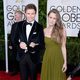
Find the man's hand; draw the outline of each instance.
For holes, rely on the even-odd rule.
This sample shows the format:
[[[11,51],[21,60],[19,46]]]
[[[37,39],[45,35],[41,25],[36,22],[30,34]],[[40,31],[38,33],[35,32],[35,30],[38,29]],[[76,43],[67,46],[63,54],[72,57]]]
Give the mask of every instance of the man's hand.
[[[25,42],[20,42],[20,48],[23,49],[27,49],[27,46]]]
[[[33,48],[37,45],[39,45],[33,42],[31,42],[29,46]]]
[[[9,46],[9,49],[12,49],[12,46]]]

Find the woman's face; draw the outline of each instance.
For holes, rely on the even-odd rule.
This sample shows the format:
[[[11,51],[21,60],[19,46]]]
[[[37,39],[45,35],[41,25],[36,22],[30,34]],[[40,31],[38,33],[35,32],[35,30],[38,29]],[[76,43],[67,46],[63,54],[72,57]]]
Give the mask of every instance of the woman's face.
[[[55,13],[51,12],[48,17],[48,25],[50,26],[54,26],[57,20],[57,17]]]

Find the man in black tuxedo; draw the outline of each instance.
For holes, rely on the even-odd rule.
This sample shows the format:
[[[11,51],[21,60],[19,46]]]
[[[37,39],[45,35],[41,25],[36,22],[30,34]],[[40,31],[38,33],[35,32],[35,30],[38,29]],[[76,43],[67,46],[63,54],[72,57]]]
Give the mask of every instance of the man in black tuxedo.
[[[17,52],[15,47],[13,43],[15,38],[16,33],[15,35],[15,33],[17,28],[17,24],[19,23],[16,23],[22,21],[23,17],[23,13],[19,10],[16,10],[14,14],[14,24],[12,24],[11,32],[10,37],[9,48],[11,51],[11,62],[12,60],[11,69],[11,74],[9,75],[13,76],[17,74],[18,70],[18,63],[16,59],[16,52]]]
[[[33,4],[27,4],[29,5],[25,6],[25,12],[26,20],[19,22],[18,21],[17,27],[17,31],[15,32],[16,36],[15,34],[15,40],[13,42],[15,46],[17,46],[18,51],[17,54],[17,60],[19,61],[20,69],[20,74],[21,80],[28,80],[28,72],[29,72],[31,76],[31,80],[36,80],[36,65],[41,62],[40,59],[40,54],[38,53],[42,52],[43,49],[44,51],[45,45],[44,40],[44,36],[43,29],[42,25],[41,25],[37,22],[35,21],[36,11],[36,6]]]

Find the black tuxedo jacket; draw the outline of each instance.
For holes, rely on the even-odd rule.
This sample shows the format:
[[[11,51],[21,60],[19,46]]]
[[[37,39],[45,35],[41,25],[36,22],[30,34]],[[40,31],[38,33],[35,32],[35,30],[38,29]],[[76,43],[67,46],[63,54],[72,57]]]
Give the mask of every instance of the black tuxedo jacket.
[[[16,32],[17,28],[17,24],[19,24],[17,22],[13,24],[12,25],[10,37],[10,44],[12,47],[12,53],[16,54],[16,46],[14,45]]]
[[[23,58],[24,58],[24,56],[28,53],[29,53],[31,58],[34,63],[36,63],[40,62],[40,51],[41,53],[43,49],[43,52],[45,48],[44,37],[43,29],[42,25],[41,25],[35,21],[34,22],[34,23],[32,27],[31,32],[30,32],[28,40],[27,41],[26,30],[26,20],[22,21],[17,23],[17,29],[15,33],[14,31],[14,34],[15,36],[13,41],[11,42],[15,45],[13,46],[17,46],[17,59],[20,60]],[[19,42],[25,42],[26,43],[28,47],[28,50],[25,54],[25,50],[20,48],[19,44],[21,43]],[[37,43],[39,45],[37,45],[33,48],[29,46],[31,42]]]

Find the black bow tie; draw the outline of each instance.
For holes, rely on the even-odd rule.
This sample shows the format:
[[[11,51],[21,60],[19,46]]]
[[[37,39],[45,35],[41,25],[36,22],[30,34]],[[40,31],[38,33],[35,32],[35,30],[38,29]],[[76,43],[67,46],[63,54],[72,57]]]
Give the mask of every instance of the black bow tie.
[[[28,25],[32,26],[32,23],[26,22],[26,25]]]

